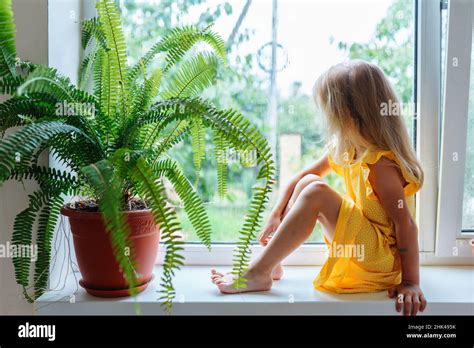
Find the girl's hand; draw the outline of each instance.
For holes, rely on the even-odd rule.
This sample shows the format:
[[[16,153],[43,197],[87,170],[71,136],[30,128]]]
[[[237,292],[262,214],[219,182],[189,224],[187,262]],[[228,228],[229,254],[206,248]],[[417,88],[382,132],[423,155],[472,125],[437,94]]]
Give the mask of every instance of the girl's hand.
[[[259,243],[263,246],[266,246],[271,238],[271,236],[276,230],[280,224],[281,222],[281,217],[271,215],[266,224],[259,235],[258,238]]]
[[[423,312],[427,305],[427,302],[424,296],[422,291],[419,286],[413,283],[406,281],[402,281],[402,283],[396,286],[389,289],[388,292],[390,298],[396,297],[396,308],[397,312],[401,312],[403,306],[403,313],[405,316],[412,315],[417,315],[418,311]]]

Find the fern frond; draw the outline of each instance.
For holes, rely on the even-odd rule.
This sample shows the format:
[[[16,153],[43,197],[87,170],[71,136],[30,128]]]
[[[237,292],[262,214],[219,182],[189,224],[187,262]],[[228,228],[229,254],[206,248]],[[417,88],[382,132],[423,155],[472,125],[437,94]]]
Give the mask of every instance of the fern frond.
[[[77,191],[80,187],[80,181],[74,176],[71,173],[59,170],[59,169],[41,166],[34,164],[30,167],[26,168],[19,171],[14,171],[9,178],[10,179],[22,181],[23,180],[29,180],[33,179],[39,184],[42,189],[49,191],[53,191],[57,188],[54,186],[58,181]]]
[[[95,61],[93,67],[93,93],[96,98],[100,103],[101,110],[103,111],[104,108],[103,103],[103,98],[102,93],[104,86],[103,86],[106,81],[103,80],[103,74],[104,76],[103,67],[103,62],[105,58],[106,52],[102,49],[98,49],[96,53]]]
[[[44,117],[52,117],[55,113],[55,107],[49,103],[43,98],[11,98],[0,104],[0,136],[3,136],[6,130],[12,127],[24,125],[29,121],[32,121],[40,119]]]
[[[228,165],[227,155],[228,153],[228,145],[224,137],[218,130],[213,130],[213,139],[215,155],[217,170],[217,181],[218,193],[220,197],[224,197],[227,193],[227,187]]]
[[[14,94],[19,86],[24,82],[25,78],[21,76],[6,76],[1,79],[0,80],[0,94],[5,95],[10,95]]]
[[[82,168],[81,171],[87,179],[89,183],[94,190],[98,198],[99,206],[104,218],[106,229],[109,234],[114,253],[118,264],[120,265],[123,276],[129,287],[129,290],[132,295],[137,291],[134,289],[137,282],[137,277],[133,255],[133,251],[127,240],[129,232],[122,210],[122,202],[121,179],[118,178],[110,162],[106,160],[103,160]],[[128,254],[127,250],[132,252]]]
[[[202,122],[200,118],[194,117],[191,122],[190,132],[191,136],[191,140],[193,155],[193,160],[196,171],[199,172],[201,168],[202,161],[204,160],[206,152],[205,151],[205,130]]]
[[[91,51],[82,61],[79,69],[79,73],[78,88],[84,91],[86,91],[88,83],[90,79],[93,74],[96,59],[98,55],[98,51],[95,46]]]
[[[98,44],[104,49],[108,49],[105,35],[101,27],[101,23],[97,17],[96,17],[82,21],[81,40],[82,48],[85,50],[89,45],[94,38]]]
[[[108,62],[106,52],[102,49],[98,49],[93,67],[93,92],[95,96],[100,102],[99,112],[96,116],[95,121],[98,130],[99,130],[101,142],[109,149],[113,148],[115,145],[115,139],[117,135],[118,125],[114,117],[114,113],[115,107],[109,97],[110,84]]]
[[[141,71],[140,65],[148,66],[158,53],[166,53],[166,64],[162,72],[166,72],[180,61],[190,49],[200,42],[207,43],[220,58],[226,63],[227,58],[224,40],[217,34],[208,27],[204,29],[200,29],[194,26],[186,26],[178,28],[172,29],[165,37],[151,48],[134,67],[129,70],[128,78],[130,81],[135,79]]]
[[[186,177],[176,161],[169,159],[165,159],[152,165],[153,171],[159,176],[164,176],[170,181],[179,197],[183,203],[185,212],[186,212],[192,225],[201,241],[209,248],[211,247],[211,236],[212,230],[203,202],[192,185]]]
[[[25,81],[18,87],[17,92],[19,96],[35,94],[35,93],[42,94],[49,96],[60,103],[67,101],[74,103],[80,103],[84,104],[89,103],[97,107],[95,97],[85,92],[78,89],[73,85],[71,84],[70,79],[62,76],[55,69],[43,66],[38,66],[33,72],[29,74]]]
[[[55,230],[60,213],[60,210],[63,203],[63,198],[60,196],[56,196],[51,199],[48,204],[44,206],[39,214],[38,225],[38,230],[36,240],[38,251],[37,259],[35,263],[35,269],[33,281],[34,283],[34,296],[36,300],[38,298],[46,291],[48,282],[51,257],[52,242]]]
[[[59,122],[54,121],[52,122],[41,122],[28,125],[14,133],[4,137],[0,143],[0,185],[11,175],[14,170],[18,171],[29,166],[36,149],[43,143],[60,134],[73,134],[84,142],[89,142],[96,152],[100,154],[102,152],[91,139],[78,128]]]
[[[184,62],[175,73],[168,76],[167,83],[161,95],[162,99],[167,99],[175,97],[195,97],[207,87],[213,84],[217,73],[218,63],[216,56],[210,54],[200,53],[188,61]]]
[[[154,130],[155,133],[152,134],[150,142],[144,143],[144,147],[147,148],[146,144],[149,144],[156,154],[157,158],[158,158],[167,151],[177,144],[182,141],[185,135],[189,130],[190,126],[190,122],[183,120],[177,123],[173,130],[168,133],[163,135],[158,138],[156,135],[156,127]],[[159,134],[162,135],[161,131]]]
[[[134,86],[134,91],[131,92],[133,101],[132,106],[132,111],[131,113],[133,116],[132,122],[137,118],[139,114],[146,111],[150,105],[152,100],[156,97],[160,88],[162,76],[162,72],[161,69],[156,69],[149,78],[145,76],[144,83]]]
[[[75,190],[69,186],[67,182],[56,181],[50,178],[50,191],[38,190],[29,196],[29,204],[27,208],[18,214],[15,218],[12,237],[12,244],[18,248],[24,248],[32,245],[33,228],[39,212],[42,208],[49,205],[51,201],[55,201],[59,198],[61,194],[75,194]],[[15,255],[13,262],[15,270],[15,275],[17,283],[23,287],[23,293],[26,299],[31,302],[42,294],[40,292],[30,295],[27,290],[29,283],[29,279],[32,257],[31,253],[28,255]],[[49,269],[44,269],[40,272],[45,273],[45,278],[49,273]],[[53,233],[50,231],[45,231],[45,233]],[[43,259],[46,259],[45,254]],[[39,227],[42,228],[41,224]]]
[[[178,233],[180,230],[180,225],[175,211],[166,203],[165,189],[163,183],[159,180],[143,158],[139,158],[136,162],[135,166],[130,170],[130,175],[134,181],[135,187],[140,196],[148,202],[152,211],[156,224],[160,226],[162,237],[166,246],[166,253],[163,265],[163,273],[161,278],[162,296],[163,303],[169,311],[172,306],[172,302],[175,296],[175,291],[173,285],[173,279],[176,270],[180,269],[183,264],[184,257],[179,252],[183,250],[182,246],[183,242],[179,239]]]
[[[0,32],[0,77],[8,76],[15,77],[16,75],[16,56],[17,58],[16,50],[15,37],[16,29],[12,7],[12,0],[2,0],[0,3],[0,27],[2,28]]]
[[[106,155],[100,147],[99,149],[97,145],[88,141],[84,141],[79,135],[75,139],[68,134],[59,134],[44,142],[40,148],[36,152],[34,157],[31,162],[34,163],[38,163],[37,159],[43,150],[48,149],[51,156],[60,165],[65,165],[73,171],[75,172],[79,172],[81,167],[85,166],[91,163],[94,163],[103,159]]]
[[[121,112],[127,113],[128,108],[127,101],[128,97],[127,90],[128,81],[126,80],[127,68],[127,59],[125,38],[123,33],[120,14],[114,0],[97,0],[96,5],[99,16],[100,26],[103,32],[109,50],[106,51],[108,74],[108,94],[107,98],[110,104],[109,109],[119,103],[122,105]],[[126,115],[122,115],[125,119]]]

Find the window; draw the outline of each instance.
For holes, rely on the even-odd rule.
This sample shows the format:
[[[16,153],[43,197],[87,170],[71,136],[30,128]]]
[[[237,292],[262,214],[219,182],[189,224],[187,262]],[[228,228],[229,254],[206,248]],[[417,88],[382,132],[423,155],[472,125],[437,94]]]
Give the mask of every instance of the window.
[[[318,76],[332,64],[348,59],[360,58],[376,63],[387,73],[403,103],[408,104],[413,102],[414,82],[414,0],[385,0],[337,1],[332,0],[302,1],[279,0],[275,1],[220,0],[194,1],[184,0],[172,2],[166,1],[141,1],[121,0],[126,37],[130,39],[131,57],[140,57],[168,28],[178,24],[196,24],[204,26],[214,21],[214,29],[227,39],[231,68],[234,72],[222,71],[217,86],[204,92],[218,105],[238,108],[264,132],[276,154],[277,172],[277,186],[269,205],[270,209],[278,197],[278,188],[285,184],[291,175],[319,157],[324,152],[325,140],[323,116],[315,109],[312,94],[312,86]],[[256,172],[232,162],[229,166],[229,198],[219,200],[215,191],[215,167],[211,160],[206,163],[199,174],[199,191],[207,203],[207,209],[214,231],[213,242],[222,243],[235,241],[247,207]],[[192,161],[187,146],[182,146],[174,153],[189,175],[193,177]],[[178,209],[183,225],[183,238],[188,242],[199,242],[184,213]],[[342,180],[333,174],[327,178],[331,185],[339,190],[343,190]],[[322,243],[322,231],[317,225],[309,243]],[[409,132],[413,134],[413,115],[409,113],[405,115]],[[276,63],[272,66],[272,44],[276,48]],[[275,78],[272,86],[272,73]]]

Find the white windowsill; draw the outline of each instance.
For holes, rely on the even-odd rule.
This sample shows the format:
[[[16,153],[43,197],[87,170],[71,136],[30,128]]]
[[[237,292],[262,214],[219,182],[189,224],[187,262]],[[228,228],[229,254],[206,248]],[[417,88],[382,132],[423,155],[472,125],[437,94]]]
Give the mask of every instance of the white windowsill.
[[[259,293],[231,295],[221,295],[210,281],[210,266],[187,266],[177,273],[175,284],[177,296],[173,311],[173,315],[386,315],[397,315],[394,309],[394,300],[388,298],[385,292],[365,294],[332,294],[315,291],[312,286],[312,281],[319,271],[320,266],[289,266],[285,268],[285,274],[283,279],[275,283],[271,291]],[[474,268],[469,266],[422,266],[421,271],[422,287],[429,302],[425,315],[474,315]],[[42,315],[134,315],[134,300],[130,298],[103,299],[90,296],[81,287],[76,292],[77,282],[71,273],[63,290],[45,293],[36,303],[36,313]],[[164,313],[158,300],[160,266],[155,268],[155,278],[146,290],[136,298],[144,315],[159,315]],[[70,303],[70,297],[75,293],[75,303]],[[76,277],[80,278],[80,274],[76,273]]]

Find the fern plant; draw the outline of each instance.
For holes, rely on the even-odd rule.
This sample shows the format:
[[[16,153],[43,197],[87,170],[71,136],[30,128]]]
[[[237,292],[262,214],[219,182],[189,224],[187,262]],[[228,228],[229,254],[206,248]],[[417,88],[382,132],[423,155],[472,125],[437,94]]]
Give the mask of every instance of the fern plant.
[[[163,303],[170,307],[175,294],[172,281],[175,271],[183,265],[182,244],[178,237],[180,226],[176,213],[167,202],[164,178],[174,187],[197,234],[206,246],[211,247],[211,227],[202,201],[180,166],[169,154],[169,150],[187,135],[191,135],[196,171],[200,168],[205,155],[205,129],[212,129],[217,162],[218,192],[225,196],[227,164],[222,154],[230,148],[240,151],[257,151],[258,183],[237,242],[232,272],[238,277],[237,286],[245,287],[245,280],[242,276],[249,262],[250,244],[259,225],[273,183],[274,169],[267,141],[243,115],[235,110],[219,110],[199,96],[202,90],[214,82],[219,65],[226,62],[224,42],[211,28],[184,27],[173,29],[133,66],[127,64],[126,48],[119,11],[113,0],[96,0],[98,17],[83,21],[82,44],[86,53],[81,66],[79,82],[76,86],[52,68],[23,61],[17,58],[15,43],[15,27],[10,0],[1,0],[0,7],[0,92],[11,97],[0,105],[0,185],[8,179],[20,180],[35,179],[40,188],[29,196],[29,205],[15,218],[12,241],[13,245],[31,245],[35,235],[39,256],[33,268],[30,258],[13,258],[17,283],[23,287],[25,297],[32,302],[46,290],[51,254],[51,241],[65,195],[92,195],[104,217],[117,260],[130,287],[134,285],[133,259],[121,252],[127,245],[128,228],[122,212],[130,197],[140,197],[148,206],[161,230],[166,252],[161,281]],[[46,150],[70,170],[59,170],[41,166],[38,161],[39,155]],[[210,49],[208,53],[196,52],[195,46],[204,42]],[[5,136],[5,130],[18,126],[23,126],[14,133]],[[158,60],[160,67],[150,71],[149,65]],[[29,276],[34,267],[33,285]]]

